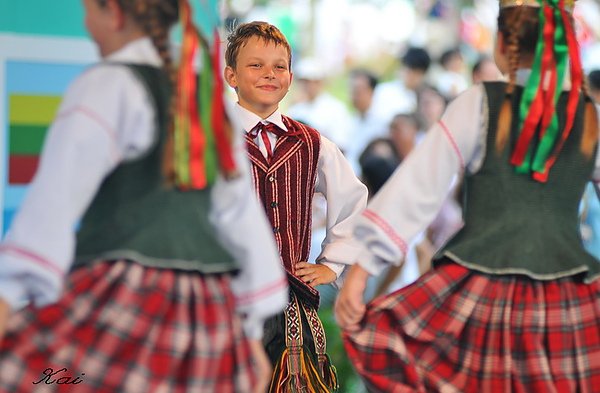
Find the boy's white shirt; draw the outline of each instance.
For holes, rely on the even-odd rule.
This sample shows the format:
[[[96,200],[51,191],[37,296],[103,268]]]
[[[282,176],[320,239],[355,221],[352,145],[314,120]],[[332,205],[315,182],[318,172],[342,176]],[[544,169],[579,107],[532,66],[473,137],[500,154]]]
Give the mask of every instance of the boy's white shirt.
[[[0,296],[15,309],[27,298],[42,307],[60,299],[64,278],[73,263],[75,245],[75,227],[94,197],[104,179],[119,163],[139,157],[149,149],[155,137],[155,114],[151,99],[139,79],[126,67],[105,63],[122,62],[161,66],[161,61],[149,38],[144,38],[132,42],[108,57],[102,63],[87,70],[73,82],[66,93],[46,138],[38,170],[6,237],[0,246]],[[278,252],[262,208],[254,196],[241,130],[235,137],[235,158],[240,170],[240,177],[232,181],[218,179],[212,190],[212,204],[210,216],[219,237],[239,262],[241,273],[233,279],[232,287],[236,297],[238,311],[245,315],[244,328],[249,337],[261,338],[264,319],[282,310],[288,301],[287,283]]]
[[[316,261],[327,266],[336,273],[337,279],[333,285],[339,287],[342,282],[345,265],[352,263],[360,249],[353,239],[352,232],[355,222],[366,205],[367,195],[367,190],[354,173],[349,163],[337,146],[327,138],[321,135],[319,140],[321,141],[317,168],[317,178],[315,186],[315,193],[321,193],[327,201],[326,226],[326,235],[322,245],[321,252]],[[270,122],[287,132],[288,130],[283,121],[281,112],[277,110],[266,119],[264,119],[236,103],[235,113],[245,132],[251,131],[258,122]],[[267,157],[267,151],[261,136],[257,135],[255,141],[263,155]],[[272,146],[274,146],[277,138],[273,133],[267,133]]]
[[[423,140],[407,157],[369,204],[367,208],[357,221],[354,235],[364,249],[354,260],[371,274],[377,275],[389,264],[400,264],[412,239],[425,229],[436,215],[448,193],[454,178],[466,172],[475,173],[479,170],[485,157],[485,144],[487,132],[487,107],[483,85],[475,85],[467,90],[450,103],[441,120],[429,130]],[[600,182],[600,150],[592,178],[597,188]],[[530,70],[519,70],[516,83],[523,84],[527,79]]]

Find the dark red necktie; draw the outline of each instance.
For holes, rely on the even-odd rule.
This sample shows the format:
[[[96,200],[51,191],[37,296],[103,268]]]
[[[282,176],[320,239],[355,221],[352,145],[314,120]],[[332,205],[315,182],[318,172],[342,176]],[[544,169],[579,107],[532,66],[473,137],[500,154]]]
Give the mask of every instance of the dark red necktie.
[[[271,161],[273,154],[273,149],[267,133],[272,133],[278,136],[282,136],[286,135],[285,131],[281,130],[279,127],[272,123],[262,124],[264,123],[260,122],[248,133],[254,140],[259,134],[262,139],[266,149],[267,153],[267,161]]]

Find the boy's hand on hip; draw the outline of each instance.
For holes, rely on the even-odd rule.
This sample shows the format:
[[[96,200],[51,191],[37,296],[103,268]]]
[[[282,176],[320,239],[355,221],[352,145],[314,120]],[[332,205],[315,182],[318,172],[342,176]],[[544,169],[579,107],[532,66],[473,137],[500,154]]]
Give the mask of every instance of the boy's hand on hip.
[[[342,329],[349,331],[357,331],[360,327],[360,323],[366,311],[366,307],[363,300],[364,292],[366,286],[366,282],[369,275],[364,269],[355,263],[350,269],[347,275],[344,283],[339,293],[335,303],[334,310],[335,317],[338,324]]]
[[[302,279],[302,281],[308,284],[313,287],[318,285],[327,284],[331,283],[336,280],[337,276],[330,268],[324,265],[320,264],[316,264],[305,262],[299,262],[296,266],[295,274]]]

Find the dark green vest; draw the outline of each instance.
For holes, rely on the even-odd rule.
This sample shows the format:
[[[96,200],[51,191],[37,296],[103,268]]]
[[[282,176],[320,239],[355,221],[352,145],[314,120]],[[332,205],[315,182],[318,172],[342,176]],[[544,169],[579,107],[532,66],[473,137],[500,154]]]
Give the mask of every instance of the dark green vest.
[[[503,152],[498,153],[495,147],[496,131],[500,107],[504,98],[505,83],[484,83],[489,111],[489,120],[485,159],[478,173],[465,175],[463,212],[465,225],[438,253],[434,258],[437,262],[444,256],[473,269],[496,274],[524,274],[537,279],[550,279],[584,273],[587,282],[600,276],[600,263],[584,250],[579,229],[578,208],[586,184],[594,170],[595,153],[589,158],[584,157],[580,150],[583,127],[584,99],[580,100],[573,129],[550,173],[547,183],[542,183],[532,180],[530,176],[515,174],[515,168],[508,161],[519,134],[517,127],[518,116],[514,116],[510,140]],[[558,110],[560,129],[564,126],[567,94],[563,93],[559,99]],[[513,114],[518,113],[518,99],[523,91],[519,87],[513,107]]]
[[[218,273],[227,272],[237,269],[234,260],[217,242],[214,230],[208,219],[210,208],[210,189],[184,192],[165,186],[161,168],[163,148],[166,137],[167,111],[169,107],[170,85],[167,77],[160,69],[148,66],[128,65],[143,83],[153,101],[157,118],[157,130],[155,142],[148,152],[138,159],[121,163],[103,182],[98,193],[83,218],[80,230],[77,235],[76,266],[98,259],[106,260],[129,259],[147,266],[198,271],[204,273]]]

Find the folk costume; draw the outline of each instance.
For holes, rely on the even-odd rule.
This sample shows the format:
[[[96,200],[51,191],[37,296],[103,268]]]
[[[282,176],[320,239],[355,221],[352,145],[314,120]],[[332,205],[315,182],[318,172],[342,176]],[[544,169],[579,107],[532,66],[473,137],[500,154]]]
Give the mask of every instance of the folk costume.
[[[281,261],[288,274],[290,286],[290,301],[284,313],[272,318],[266,322],[264,343],[275,368],[270,392],[294,392],[298,391],[327,392],[337,391],[337,376],[326,352],[325,332],[318,316],[319,296],[317,291],[294,275],[297,262],[308,260],[310,250],[312,206],[313,195],[318,192],[325,196],[328,206],[327,233],[322,252],[316,261],[330,267],[339,277],[344,267],[343,262],[358,250],[351,242],[351,230],[355,218],[366,204],[366,189],[353,173],[349,164],[336,146],[313,129],[286,116],[277,111],[265,120],[238,105],[237,112],[247,133],[246,139],[256,191],[270,222],[280,251]]]
[[[343,333],[350,358],[371,392],[594,392],[600,385],[600,265],[583,247],[579,232],[578,206],[588,180],[600,183],[600,156],[597,151],[598,130],[587,136],[584,130],[584,107],[590,99],[581,92],[581,72],[564,1],[503,1],[502,6],[536,6],[547,18],[542,28],[550,22],[562,39],[563,51],[555,56],[555,68],[537,57],[531,70],[520,69],[511,102],[514,115],[507,147],[499,151],[496,145],[499,112],[506,96],[506,82],[495,82],[474,86],[453,101],[443,116],[373,200],[360,219],[354,234],[366,247],[356,261],[373,275],[389,264],[402,259],[410,239],[427,225],[439,209],[455,174],[464,173],[464,227],[434,256],[434,268],[414,283],[369,304],[360,331]],[[557,71],[558,91],[544,90],[541,76]],[[570,90],[560,90],[567,52],[571,59]],[[538,54],[554,47],[552,29],[549,41],[542,41]],[[582,150],[584,140],[591,140],[592,151]]]
[[[0,392],[30,392],[37,387],[55,391],[66,386],[79,392],[246,392],[254,385],[255,375],[247,337],[261,339],[263,320],[283,309],[287,301],[287,284],[272,235],[258,201],[251,196],[252,185],[239,132],[235,138],[233,151],[225,139],[225,152],[206,147],[227,162],[214,166],[215,173],[238,172],[237,178],[226,181],[194,166],[199,158],[189,148],[183,161],[177,152],[173,157],[188,166],[177,172],[176,188],[167,186],[163,172],[163,147],[166,142],[171,83],[161,67],[162,62],[149,37],[131,42],[79,76],[67,92],[48,135],[38,171],[26,199],[0,249],[0,296],[16,309],[22,298],[36,304],[13,314],[0,347]],[[178,120],[198,110],[197,106],[182,114],[178,105]],[[200,135],[185,131],[177,135],[187,135],[192,141]],[[216,89],[215,98],[223,94]]]

